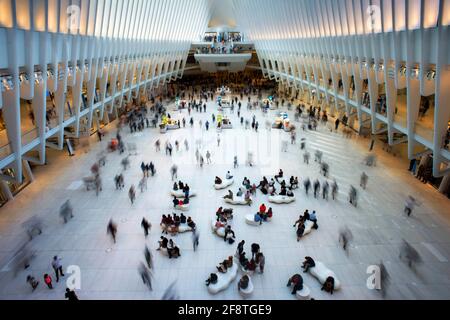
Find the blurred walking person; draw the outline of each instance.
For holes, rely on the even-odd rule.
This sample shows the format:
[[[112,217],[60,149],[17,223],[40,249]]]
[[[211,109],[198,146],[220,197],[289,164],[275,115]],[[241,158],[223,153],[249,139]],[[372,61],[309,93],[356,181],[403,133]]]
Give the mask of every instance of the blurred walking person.
[[[360,186],[365,190],[367,185],[368,179],[368,177],[366,173],[364,171],[361,175],[360,180]]]
[[[339,232],[339,242],[342,246],[343,249],[346,253],[348,256],[349,252],[348,250],[349,244],[353,238],[353,237],[352,233],[348,227],[343,227],[345,228],[341,228]]]
[[[420,205],[419,204],[415,198],[410,195],[409,195],[406,200],[405,203],[404,211],[407,215],[409,218],[411,214],[412,212],[412,211],[416,205]]]
[[[117,226],[111,218],[110,220],[107,227],[107,234],[111,235],[111,236],[113,240],[115,244],[116,242]]]
[[[146,245],[144,251],[144,256],[148,267],[150,270],[153,269],[153,256],[151,252]]]
[[[141,222],[141,225],[144,231],[145,238],[147,238],[149,234],[149,229],[150,231],[152,226],[151,223],[144,217]]]
[[[141,262],[138,270],[144,284],[148,287],[151,292],[152,290],[152,282],[151,278],[152,276],[150,270]]]
[[[193,247],[194,253],[198,247],[199,243],[199,234],[197,230],[198,229],[194,229],[192,235]]]
[[[69,219],[73,218],[73,210],[69,199],[61,206],[60,211],[60,215],[63,219],[65,224],[66,223],[67,223]]]
[[[331,187],[332,189],[331,193],[332,195],[332,199],[335,200],[336,200],[338,192],[338,188],[339,189],[336,181],[334,179],[334,181]]]
[[[129,193],[128,193],[130,201],[131,201],[131,204],[135,204],[134,203],[136,197],[136,193],[134,185],[131,185],[130,190],[129,188]]]
[[[358,197],[357,191],[355,187],[351,185],[350,187],[349,194],[349,201],[353,206],[357,207],[357,195]]]
[[[177,172],[178,168],[175,164],[171,167],[171,171],[172,181],[175,179],[177,179]]]
[[[303,182],[304,186],[306,195],[308,195],[309,190],[311,186],[311,182],[309,178],[308,178]]]
[[[399,259],[407,264],[407,265],[413,272],[417,272],[416,267],[416,265],[422,262],[422,259],[420,255],[417,250],[412,247],[408,242],[403,239],[402,246],[401,244],[400,250]]]

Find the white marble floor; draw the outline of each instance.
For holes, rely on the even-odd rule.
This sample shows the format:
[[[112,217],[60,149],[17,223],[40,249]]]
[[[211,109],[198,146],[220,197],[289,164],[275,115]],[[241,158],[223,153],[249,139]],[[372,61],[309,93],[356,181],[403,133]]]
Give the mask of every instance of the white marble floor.
[[[221,145],[217,147],[217,130],[200,129],[197,121],[210,119],[215,105],[209,102],[207,113],[193,113],[196,128],[185,128],[162,135],[155,129],[148,129],[140,134],[125,134],[125,141],[138,144],[138,156],[131,156],[131,168],[125,172],[125,191],[116,191],[113,178],[121,169],[120,161],[124,157],[116,153],[108,154],[107,165],[102,169],[103,192],[97,197],[80,186],[79,181],[86,176],[98,153],[106,148],[107,140],[91,144],[91,152],[70,157],[64,152],[50,154],[50,165],[35,169],[36,181],[0,210],[0,299],[64,299],[65,284],[59,282],[52,291],[43,285],[42,274],[53,274],[50,263],[54,255],[61,256],[64,267],[77,264],[81,269],[81,290],[77,290],[80,299],[160,299],[168,286],[175,280],[180,299],[242,299],[237,290],[237,280],[225,291],[213,296],[208,293],[204,281],[219,262],[235,252],[237,242],[245,238],[247,253],[251,243],[258,242],[266,257],[265,274],[256,274],[253,278],[255,289],[252,299],[294,299],[286,285],[288,278],[299,271],[302,259],[308,255],[323,262],[336,273],[342,284],[342,289],[331,295],[321,292],[319,282],[307,273],[303,281],[310,288],[315,299],[381,299],[380,293],[366,288],[366,268],[383,260],[392,278],[386,299],[450,299],[450,201],[432,188],[419,182],[406,171],[408,163],[386,154],[377,145],[378,165],[371,169],[362,164],[370,141],[355,137],[349,140],[320,126],[317,132],[298,131],[297,139],[306,138],[308,150],[313,154],[316,149],[322,150],[331,170],[331,177],[336,179],[340,187],[339,201],[327,201],[306,197],[302,188],[296,192],[297,201],[288,205],[273,205],[274,215],[273,221],[256,228],[245,224],[244,215],[255,212],[260,203],[268,204],[267,197],[258,192],[252,207],[235,207],[233,226],[237,236],[236,245],[229,245],[210,232],[209,223],[218,207],[224,205],[222,198],[225,192],[213,189],[214,175],[223,175],[232,168],[232,158],[237,153],[241,166],[233,172],[236,178],[234,191],[245,176],[258,183],[262,175],[270,176],[283,167],[286,176],[296,175],[302,180],[306,177],[322,180],[317,163],[304,164],[299,145],[290,145],[287,152],[281,152],[281,142],[289,139],[289,135],[278,130],[266,131],[265,120],[273,120],[275,111],[264,117],[259,110],[254,112],[260,124],[259,134],[241,127],[236,114],[228,114],[236,128],[220,133]],[[170,260],[156,251],[161,213],[172,213],[170,168],[174,162],[179,166],[179,178],[198,191],[200,195],[192,199],[189,213],[197,224],[200,232],[200,247],[194,253],[190,234],[181,234],[173,238],[181,249],[181,258]],[[21,271],[15,278],[11,269],[13,255],[27,239],[20,223],[37,214],[44,220],[44,232],[30,243],[37,253],[29,271]],[[129,203],[127,191],[131,183],[137,185],[141,175],[140,164],[142,160],[155,162],[157,175],[149,180],[148,191],[138,194],[134,206]],[[292,224],[305,209],[317,211],[320,228],[298,242]],[[424,261],[415,274],[398,259],[399,247],[402,239],[408,240],[421,255]],[[149,291],[142,282],[137,269],[140,261],[144,261],[143,250],[146,244],[151,248],[155,262],[153,291]],[[350,183],[359,186],[359,176],[364,169],[369,176],[368,189],[360,192],[359,207],[355,208],[347,203],[347,194]],[[171,157],[155,152],[154,142],[158,139],[182,142],[180,150]],[[338,244],[338,229],[346,225],[352,230],[354,237],[348,257]],[[201,169],[195,164],[195,141],[202,141],[201,151],[211,150],[213,163]],[[71,198],[75,216],[67,225],[62,224],[58,215],[59,205]],[[409,219],[403,215],[403,203],[407,194],[412,194],[422,202]],[[106,225],[111,217],[118,223],[118,238],[115,246],[106,233]],[[246,148],[253,149],[260,164],[251,168],[244,165]],[[145,240],[140,222],[145,215],[153,225],[151,235]],[[30,272],[42,281],[34,293],[24,279]],[[242,107],[242,115],[250,120],[253,113]],[[187,116],[187,110],[180,114],[172,110],[172,118]],[[183,142],[186,137],[190,144],[189,152],[185,151]],[[111,128],[110,138],[116,133]]]

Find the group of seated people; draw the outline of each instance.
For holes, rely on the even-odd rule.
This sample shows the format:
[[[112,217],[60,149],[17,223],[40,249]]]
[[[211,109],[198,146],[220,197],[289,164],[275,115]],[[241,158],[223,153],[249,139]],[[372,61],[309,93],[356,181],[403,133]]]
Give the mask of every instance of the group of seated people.
[[[215,184],[219,185],[222,184],[223,181],[222,180],[220,177],[216,176],[215,179]],[[230,172],[229,170],[226,175],[226,179],[229,180],[233,178],[233,177]]]
[[[229,255],[228,259],[226,259],[222,262],[216,267],[219,273],[227,273],[228,269],[232,268],[233,266],[233,257]],[[204,282],[207,284],[205,285],[208,286],[211,284],[216,284],[218,280],[218,277],[216,273],[211,273],[208,279]]]
[[[216,267],[218,271],[218,272],[222,273],[226,273],[228,269],[232,267],[233,265],[233,257],[231,256],[229,256],[228,259],[226,259],[222,262]]]
[[[245,186],[246,190],[250,192],[251,194],[255,195],[256,193],[257,186],[256,185],[251,183],[249,179],[246,177],[244,177],[244,179],[242,183],[243,186]]]
[[[216,231],[221,228],[225,228],[224,237],[224,242],[227,242],[227,240],[229,244],[233,244],[235,240],[235,234],[230,225],[227,225],[227,221],[226,218],[223,217],[222,219],[217,218],[215,225],[215,231]]]
[[[334,290],[335,282],[334,278],[330,276],[330,277],[327,278],[323,284],[321,289],[322,291],[324,290],[329,293],[332,294],[333,294]],[[315,262],[311,257],[307,256],[306,258],[305,256],[305,261],[303,262],[302,267],[304,269],[304,273],[308,272],[309,269],[315,267]]]
[[[267,209],[264,203],[259,207],[259,211],[255,214],[254,218],[255,222],[260,222],[261,225],[262,223],[262,222],[272,218],[273,216],[273,212],[271,207],[269,207],[268,211]]]
[[[280,186],[281,184],[281,189],[279,193],[278,194],[275,185],[275,180],[273,179],[269,182],[266,177],[263,177],[263,179],[256,188],[260,189],[263,194],[273,196],[277,195],[284,196],[293,197],[294,195],[292,189],[298,188],[298,178],[292,178],[291,186],[287,188],[285,181],[281,181]],[[297,184],[295,184],[295,180],[296,182]],[[275,178],[277,177],[276,175]]]
[[[161,237],[159,243],[159,248],[156,250],[160,251],[162,249],[166,249],[168,254],[169,258],[177,258],[181,256],[180,251],[180,250],[175,244],[172,239],[168,240],[168,239],[162,236]]]
[[[173,188],[174,191],[182,190],[186,197],[188,198],[189,196],[190,187],[189,186],[187,183],[185,184],[181,181],[177,182],[179,183],[175,182]]]
[[[178,233],[178,231],[180,224],[186,224],[193,230],[195,229],[196,225],[190,216],[187,219],[186,217],[182,212],[180,216],[179,216],[175,213],[173,213],[173,218],[171,214],[167,215],[167,216],[163,214],[162,217],[161,222],[160,224],[163,230],[163,235],[164,233],[168,234],[169,233],[174,234]]]
[[[252,272],[256,271],[257,267],[260,266],[260,270],[262,273],[263,269],[263,265],[262,267],[261,262],[263,259],[263,254],[259,252],[255,254],[253,259],[253,256],[250,260],[246,257],[246,253],[243,251],[237,254],[239,254],[239,261],[240,265],[244,268],[244,270]]]
[[[305,230],[305,224],[308,220],[314,223],[313,227],[314,229],[318,229],[317,219],[316,214],[316,210],[309,214],[309,210],[305,210],[304,214],[299,216],[299,219],[294,223],[293,227],[297,227],[297,232],[296,230],[297,236],[297,241],[300,241],[300,239],[303,235]]]
[[[245,191],[245,195],[242,189],[243,188],[239,188],[236,194],[236,197],[240,198],[240,197],[244,196],[245,203],[246,202],[251,202],[251,194],[250,190]],[[228,190],[228,194],[223,197],[225,199],[235,200],[234,199],[234,195],[232,191],[230,190]]]
[[[216,219],[218,219],[222,222],[227,222],[225,221],[229,220],[233,219],[233,209],[229,208],[227,208],[219,207],[217,211],[216,212]]]
[[[176,208],[178,206],[182,206],[188,204],[189,204],[189,196],[184,195],[186,196],[182,199],[184,200],[180,200],[175,196],[173,196],[173,202],[172,200],[174,208]]]

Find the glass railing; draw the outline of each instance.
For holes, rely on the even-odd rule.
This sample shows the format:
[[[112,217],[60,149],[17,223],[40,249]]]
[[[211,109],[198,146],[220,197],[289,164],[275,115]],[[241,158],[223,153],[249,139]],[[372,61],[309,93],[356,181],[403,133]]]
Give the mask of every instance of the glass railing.
[[[24,146],[30,143],[36,139],[37,139],[39,135],[38,134],[38,129],[36,128],[34,128],[26,132],[22,135],[22,146]]]
[[[11,154],[12,152],[11,147],[9,142],[8,144],[1,146],[0,147],[0,160],[4,159],[5,158]]]

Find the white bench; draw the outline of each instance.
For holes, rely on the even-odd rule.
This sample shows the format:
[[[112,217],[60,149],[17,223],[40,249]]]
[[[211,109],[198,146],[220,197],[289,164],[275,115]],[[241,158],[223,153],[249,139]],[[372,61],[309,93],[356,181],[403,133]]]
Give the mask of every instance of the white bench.
[[[288,196],[284,196],[276,195],[274,196],[269,196],[269,202],[273,203],[282,204],[287,204],[295,201],[295,196],[290,197]]]
[[[238,197],[234,195],[232,200],[228,198],[226,198],[223,200],[227,203],[235,205],[249,205],[249,207],[252,203],[252,201],[251,197],[249,201],[247,201],[245,200],[245,196]]]
[[[254,216],[256,215],[253,215],[249,214],[251,215],[246,215],[245,218],[247,224],[255,226],[259,226],[262,223],[258,222],[257,223],[254,219]]]
[[[184,224],[180,224],[178,228],[178,233],[184,233],[188,232],[193,231],[192,228],[187,225],[187,223],[182,223]],[[170,233],[174,233],[170,231],[171,227],[167,228],[167,225],[161,225],[161,229],[163,230],[167,230]]]
[[[310,288],[305,285],[303,285],[303,289],[296,292],[296,297],[300,300],[310,300]]]
[[[337,290],[340,288],[340,282],[337,278],[336,274],[331,270],[326,267],[326,265],[319,261],[315,261],[315,266],[309,269],[310,274],[316,278],[317,278],[319,282],[323,285],[328,277],[333,277],[334,279],[334,289]]]
[[[215,284],[211,284],[208,286],[208,290],[211,294],[215,294],[228,288],[230,284],[234,281],[237,275],[238,271],[238,265],[235,260],[232,267],[228,269],[226,273],[221,273],[217,272],[216,274],[218,279],[216,283]]]
[[[219,236],[223,238],[225,235],[225,227],[223,227],[216,229],[215,224],[216,224],[216,220],[212,220],[211,223],[211,225],[213,233],[215,233]]]
[[[220,190],[226,188],[230,186],[234,183],[234,179],[232,178],[230,179],[222,179],[222,183],[220,184],[215,184],[214,186],[216,190]]]
[[[188,211],[190,206],[190,203],[186,204],[180,205],[175,206],[175,209],[183,211]]]
[[[184,198],[185,196],[184,192],[181,190],[173,190],[170,192],[171,196],[175,196],[177,198]],[[197,195],[196,191],[194,190],[190,190],[189,193],[189,198],[191,198]]]
[[[248,287],[246,289],[238,288],[239,292],[243,298],[249,297],[253,292],[254,291],[254,287],[250,276],[248,276],[249,280]]]
[[[313,222],[309,220],[307,220],[304,225],[305,225],[305,230],[304,228],[303,236],[307,235],[308,234],[311,232],[314,225],[314,222]]]

